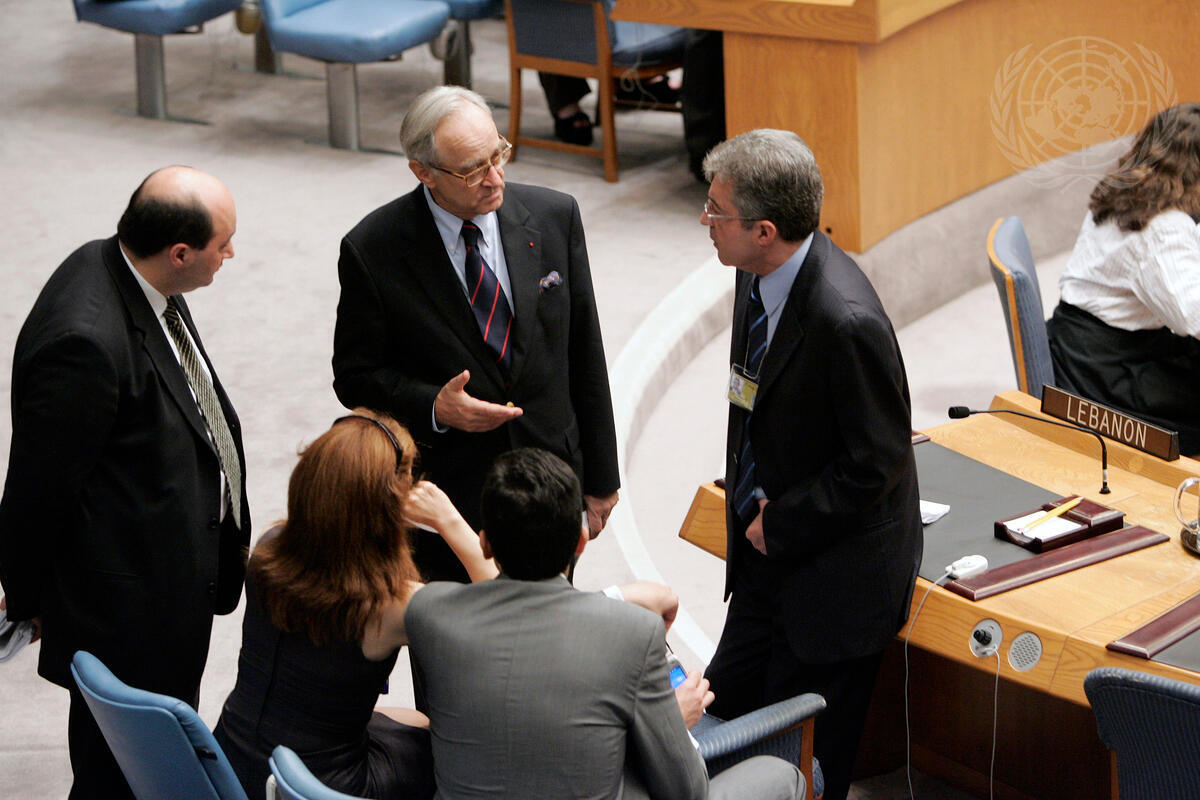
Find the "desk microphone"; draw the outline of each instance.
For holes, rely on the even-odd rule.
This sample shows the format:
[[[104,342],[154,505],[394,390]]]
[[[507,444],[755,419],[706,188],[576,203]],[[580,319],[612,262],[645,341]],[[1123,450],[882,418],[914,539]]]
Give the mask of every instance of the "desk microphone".
[[[1102,483],[1101,494],[1109,494],[1107,456],[1107,449],[1103,437],[1095,431],[1088,428],[1050,420],[1043,417],[1007,409],[983,410],[973,410],[963,406],[953,406],[948,409],[948,414],[951,419],[961,419],[973,415],[982,413],[986,414],[1003,413],[1012,414],[1033,420],[1090,434],[1096,437],[1100,444],[1102,464]]]

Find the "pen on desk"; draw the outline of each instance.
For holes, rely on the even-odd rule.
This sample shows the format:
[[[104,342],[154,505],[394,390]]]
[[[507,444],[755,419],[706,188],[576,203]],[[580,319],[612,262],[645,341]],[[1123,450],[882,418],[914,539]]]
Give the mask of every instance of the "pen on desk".
[[[1045,516],[1041,517],[1025,526],[1025,530],[1027,531],[1052,518],[1057,517],[1072,509],[1081,502],[1083,496],[1078,496],[1073,499],[1064,503],[1047,512]]]

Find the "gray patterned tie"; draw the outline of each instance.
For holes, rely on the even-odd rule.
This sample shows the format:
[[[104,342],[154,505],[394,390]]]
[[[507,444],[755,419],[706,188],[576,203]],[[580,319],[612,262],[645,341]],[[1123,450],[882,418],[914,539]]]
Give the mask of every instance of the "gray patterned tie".
[[[167,307],[163,314],[168,329],[179,353],[180,361],[218,454],[219,464],[225,476],[226,496],[236,524],[240,527],[241,497],[241,466],[236,447],[213,384],[207,379],[198,353],[191,343],[174,297],[169,297]]]

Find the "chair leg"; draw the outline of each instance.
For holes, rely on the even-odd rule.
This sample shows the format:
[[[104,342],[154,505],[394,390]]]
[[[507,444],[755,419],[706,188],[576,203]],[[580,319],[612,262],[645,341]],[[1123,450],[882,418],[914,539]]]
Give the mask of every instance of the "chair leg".
[[[255,71],[260,73],[277,74],[282,71],[281,55],[272,50],[267,34],[265,26],[261,25],[255,33]]]
[[[602,128],[602,141],[604,174],[606,182],[618,182],[618,169],[617,148],[614,121],[613,80],[602,78],[599,83],[599,96],[598,100],[600,121]]]
[[[135,61],[138,113],[142,117],[154,119],[165,119],[167,115],[166,110],[166,95],[163,44],[162,36],[146,34],[135,34]]]
[[[456,85],[468,88],[472,88],[471,49],[472,51],[469,20],[457,21],[455,29],[451,34],[448,40],[448,46],[444,62],[444,85]]]
[[[354,150],[359,150],[359,118],[356,73],[356,65],[352,63],[327,63],[328,126],[330,146],[334,148]]]

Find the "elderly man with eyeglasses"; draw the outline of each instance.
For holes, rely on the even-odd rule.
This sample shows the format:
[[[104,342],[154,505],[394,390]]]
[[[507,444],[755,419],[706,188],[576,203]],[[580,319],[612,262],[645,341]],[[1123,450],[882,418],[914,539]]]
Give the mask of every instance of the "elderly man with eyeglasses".
[[[402,419],[420,446],[424,474],[445,490],[471,526],[479,528],[479,492],[491,463],[501,453],[527,445],[546,449],[565,460],[581,479],[590,535],[598,535],[619,495],[616,442],[607,372],[580,211],[573,197],[546,188],[505,183],[504,172],[512,147],[498,132],[487,104],[478,94],[460,87],[440,86],[416,98],[401,125],[400,139],[419,187],[369,214],[342,240],[339,267],[341,289],[334,340],[334,390],[346,407],[366,406]],[[459,562],[438,536],[417,531],[413,555],[426,580],[467,580]]]

